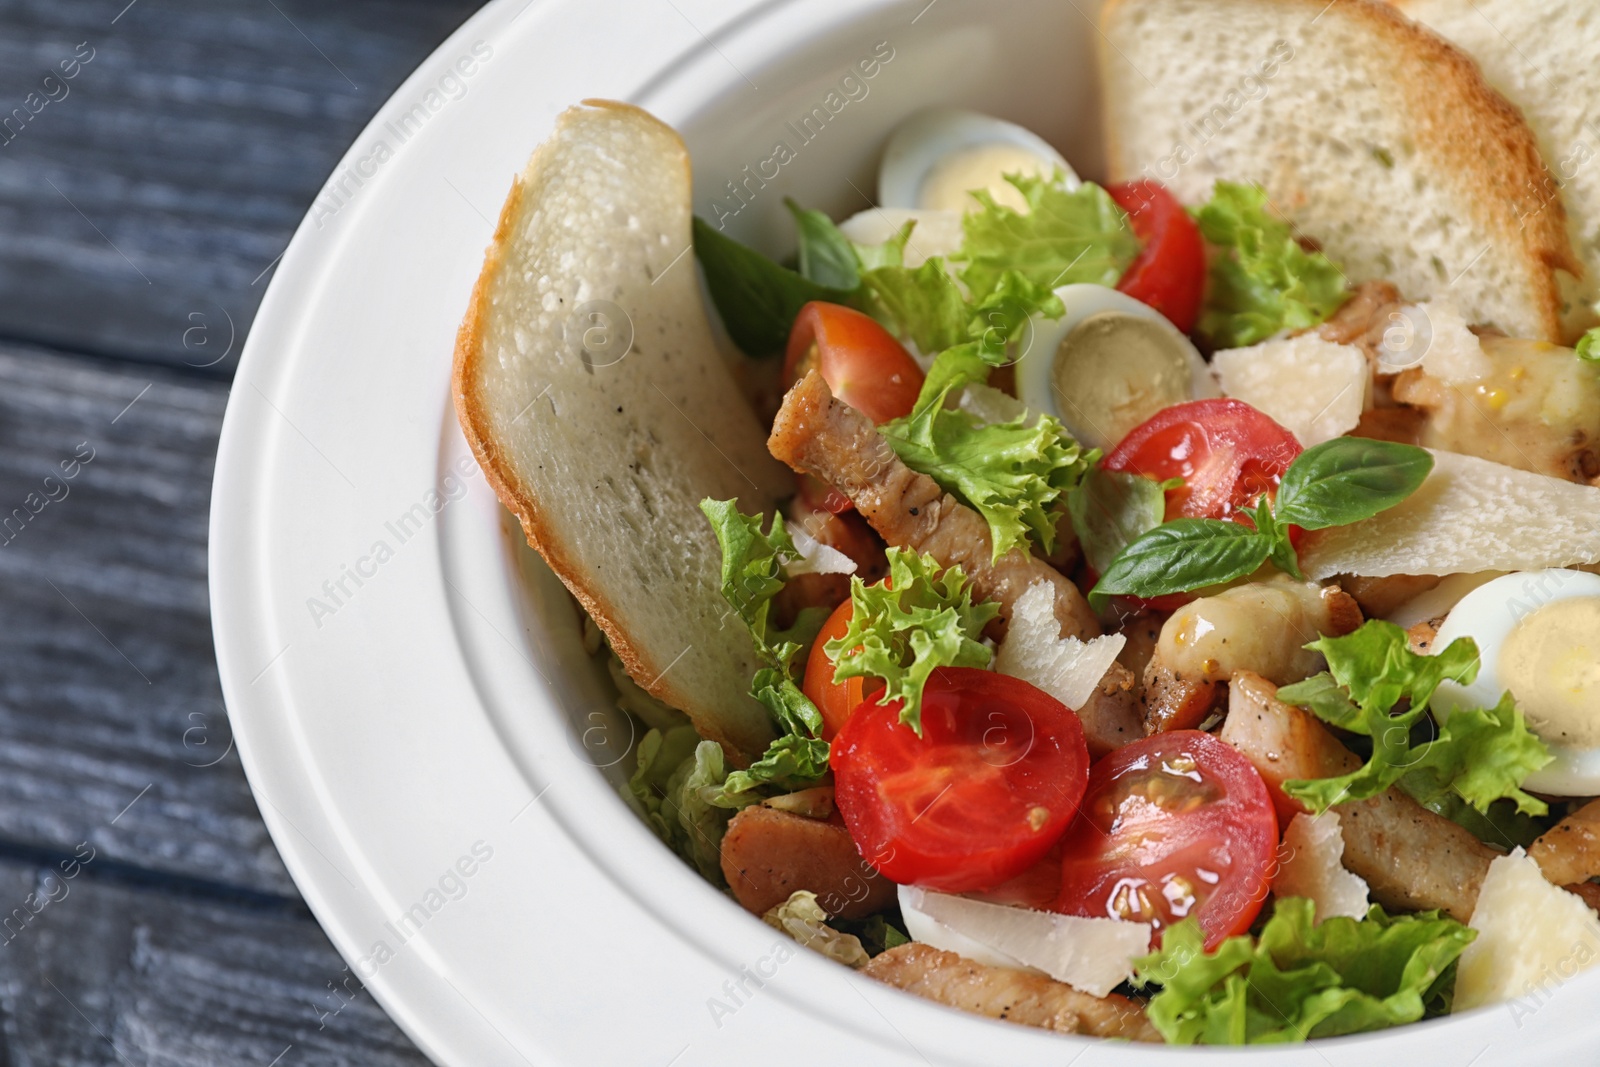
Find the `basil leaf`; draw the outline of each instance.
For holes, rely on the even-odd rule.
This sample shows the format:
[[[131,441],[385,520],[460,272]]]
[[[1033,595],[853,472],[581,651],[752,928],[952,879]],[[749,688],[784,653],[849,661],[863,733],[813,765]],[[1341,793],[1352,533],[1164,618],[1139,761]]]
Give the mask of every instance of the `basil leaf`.
[[[1433,467],[1433,457],[1425,450],[1411,445],[1353,437],[1337,437],[1305,451],[1288,468],[1277,491],[1274,513],[1278,523],[1315,530],[1362,521],[1399,503],[1420,487]]]
[[[1253,573],[1269,557],[1274,539],[1235,522],[1208,519],[1179,519],[1154,528],[1136,539],[1116,557],[1091,592],[1091,602],[1099,606],[1109,595],[1131,595],[1147,599],[1225,582]]]
[[[795,219],[798,235],[798,253],[799,273],[806,279],[822,286],[845,291],[857,290],[861,280],[855,248],[826,214],[816,210],[802,208],[792,198],[785,198],[784,203]]]
[[[849,290],[831,288],[814,282],[722,234],[699,217],[694,218],[694,249],[703,269],[712,300],[732,340],[747,356],[760,357],[783,353],[792,325],[801,308],[810,301],[817,300],[854,305],[854,294]]]
[[[1088,470],[1082,484],[1068,497],[1068,508],[1073,526],[1088,563],[1098,572],[1105,574],[1118,554],[1141,535],[1162,524],[1166,498],[1162,484],[1136,474],[1108,470],[1095,466]]]

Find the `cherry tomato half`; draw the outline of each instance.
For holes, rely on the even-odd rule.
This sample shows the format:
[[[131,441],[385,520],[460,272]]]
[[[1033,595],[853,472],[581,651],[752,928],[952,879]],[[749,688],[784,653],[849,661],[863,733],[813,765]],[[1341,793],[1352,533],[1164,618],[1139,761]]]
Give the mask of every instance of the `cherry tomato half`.
[[[834,610],[818,634],[808,656],[801,690],[817,706],[824,720],[823,738],[831,741],[858,707],[866,700],[868,678],[856,677],[840,682],[834,682],[835,666],[824,650],[825,643],[843,637],[849,625],[853,612],[851,600],[846,599]],[[881,689],[881,684],[874,680],[873,691]]]
[[[1133,230],[1144,246],[1117,286],[1118,290],[1156,309],[1166,316],[1181,332],[1190,333],[1198,319],[1207,268],[1204,246],[1198,227],[1175,197],[1163,185],[1147,179],[1107,187],[1107,194],[1128,214]]]
[[[1165,519],[1202,518],[1248,520],[1236,513],[1240,507],[1252,504],[1265,493],[1274,493],[1285,471],[1303,449],[1289,431],[1252,406],[1234,399],[1202,399],[1167,407],[1134,429],[1102,460],[1103,469],[1136,473],[1161,482],[1174,477],[1183,479],[1184,485],[1167,492]]]
[[[1152,735],[1118,749],[1094,765],[1078,819],[1063,839],[1061,892],[1055,910],[1067,914],[1151,922],[1158,945],[1162,928],[1193,915],[1204,931],[1207,950],[1249,927],[1268,893],[1278,839],[1277,819],[1266,785],[1247,758],[1225,742],[1200,730],[1182,730]]]
[[[1022,680],[980,669],[946,668],[935,671],[925,686],[921,716],[923,737],[899,722],[900,702],[867,702],[854,711],[833,743],[831,754],[837,806],[863,858],[889,879],[954,893],[992,888],[1029,869],[1060,837],[1075,817],[1088,775],[1088,753],[1077,716],[1058,701]]]
[[[798,314],[788,341],[784,369],[784,382],[792,383],[813,368],[820,373],[834,396],[879,424],[910,413],[925,377],[916,363],[894,337],[870,316],[841,305],[815,301],[806,304]]]

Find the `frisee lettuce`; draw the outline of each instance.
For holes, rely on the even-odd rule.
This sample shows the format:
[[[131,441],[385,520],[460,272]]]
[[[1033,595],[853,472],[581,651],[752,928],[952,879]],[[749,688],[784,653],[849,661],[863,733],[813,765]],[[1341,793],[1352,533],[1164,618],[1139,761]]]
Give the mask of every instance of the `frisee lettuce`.
[[[1413,746],[1410,729],[1426,714],[1437,687],[1446,679],[1469,685],[1480,670],[1477,648],[1471,638],[1459,638],[1433,656],[1411,652],[1405,630],[1384,620],[1372,620],[1343,637],[1322,637],[1305,647],[1323,653],[1329,670],[1278,691],[1278,700],[1305,707],[1330,725],[1371,738],[1373,751],[1367,763],[1352,773],[1323,779],[1285,781],[1284,792],[1318,813],[1339,802],[1369,798],[1397,783],[1426,804],[1452,793],[1481,814],[1502,797],[1511,800],[1523,815],[1545,815],[1548,805],[1519,788],[1527,776],[1553,759],[1543,742],[1532,733],[1508,693],[1494,709],[1466,709],[1453,712],[1433,740]]]
[[[1141,249],[1125,213],[1100,186],[1088,182],[1068,191],[1059,172],[1048,178],[1031,175],[1007,175],[1005,179],[1021,193],[1029,209],[1025,213],[997,203],[986,189],[972,192],[981,209],[966,213],[962,220],[964,241],[956,257],[962,264],[960,275],[976,303],[1000,289],[1008,272],[1017,274],[1032,288],[1048,292],[1062,285],[1084,282],[1115,286]]]
[[[1392,917],[1374,904],[1363,921],[1340,916],[1315,923],[1313,902],[1302,898],[1279,898],[1257,941],[1243,935],[1227,938],[1211,954],[1203,951],[1204,933],[1192,917],[1164,930],[1162,948],[1135,962],[1136,984],[1162,986],[1147,1005],[1147,1017],[1170,1044],[1257,1044],[1289,1042],[1376,1030],[1413,1021],[1448,1010],[1456,960],[1476,934],[1461,923],[1433,912]]]
[[[1267,194],[1260,186],[1218,180],[1211,200],[1193,213],[1204,238],[1222,253],[1213,258],[1206,300],[1199,327],[1219,349],[1255,344],[1282,330],[1308,328],[1320,324],[1341,307],[1349,296],[1344,273],[1322,252],[1308,252],[1300,246],[1289,224],[1269,211]]]
[[[835,667],[835,682],[857,677],[880,679],[886,685],[879,702],[901,701],[900,719],[920,735],[921,698],[927,679],[937,667],[988,667],[991,651],[978,640],[985,625],[999,613],[998,605],[988,602],[974,604],[961,567],[941,568],[932,557],[890,547],[888,580],[868,586],[858,577],[851,580],[851,622],[844,634],[823,647]]]
[[[920,402],[910,415],[889,422],[878,428],[902,461],[912,469],[925,474],[980,513],[989,526],[994,560],[1020,545],[1026,552],[1030,535],[1047,553],[1054,549],[1059,500],[1078,485],[1088,468],[1100,458],[1097,450],[1086,453],[1054,417],[1046,415],[986,424],[968,412],[945,408],[945,399],[955,383],[951,380],[927,403]]]
[[[780,732],[761,759],[746,769],[727,776],[723,792],[728,806],[740,806],[740,798],[765,785],[788,791],[814,785],[828,770],[828,745],[821,738],[822,716],[791,677],[796,658],[815,637],[828,613],[824,608],[806,608],[786,631],[773,628],[770,617],[771,601],[784,586],[783,566],[801,558],[784,526],[781,515],[774,515],[768,533],[762,533],[761,517],[740,514],[735,500],[719,501],[707,498],[700,505],[715,533],[722,553],[720,583],[723,597],[748,627],[758,657],[766,664],[752,678],[751,695],[767,708]]]

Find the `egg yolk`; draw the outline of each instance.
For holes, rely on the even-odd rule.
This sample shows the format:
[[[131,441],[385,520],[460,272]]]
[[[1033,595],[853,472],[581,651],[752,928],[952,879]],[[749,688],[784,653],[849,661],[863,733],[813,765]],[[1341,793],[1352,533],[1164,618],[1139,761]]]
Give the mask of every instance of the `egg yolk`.
[[[1504,642],[1498,661],[1499,675],[1536,732],[1549,741],[1580,749],[1600,746],[1600,597],[1580,597],[1555,601],[1536,610],[1518,622]]]
[[[1090,446],[1111,449],[1129,432],[1162,409],[1190,398],[1191,372],[1183,341],[1171,328],[1151,318],[1119,311],[1104,311],[1086,317],[1060,343],[1052,369],[1052,384],[1058,403],[1071,407],[1074,418],[1067,419],[1077,438]]]
[[[1028,150],[1002,142],[974,146],[951,154],[940,160],[929,172],[920,190],[919,206],[925,209],[964,211],[977,210],[980,205],[968,192],[977,189],[987,190],[997,203],[1018,211],[1027,211],[1027,205],[1021,193],[1004,179],[1004,175],[1021,173],[1032,176],[1049,176],[1051,167]]]

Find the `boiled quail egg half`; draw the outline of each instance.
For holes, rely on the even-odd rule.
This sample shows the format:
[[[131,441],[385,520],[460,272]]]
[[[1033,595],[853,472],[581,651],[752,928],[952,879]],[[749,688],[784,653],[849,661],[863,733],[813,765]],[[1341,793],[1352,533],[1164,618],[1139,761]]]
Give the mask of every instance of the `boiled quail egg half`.
[[[953,108],[935,108],[919,112],[898,126],[886,144],[879,174],[879,204],[882,208],[964,212],[980,206],[969,192],[986,189],[998,203],[1021,211],[1027,207],[1021,195],[1003,176],[1016,173],[1047,177],[1059,170],[1068,189],[1075,188],[1080,183],[1065,159],[1042,138],[1021,126],[972,111]]]
[[[1565,568],[1506,574],[1471,591],[1451,609],[1432,646],[1436,651],[1465,636],[1477,642],[1481,669],[1472,685],[1442,682],[1431,704],[1441,722],[1456,710],[1495,707],[1505,692],[1510,692],[1531,730],[1547,744],[1555,760],[1525,780],[1526,790],[1560,796],[1600,795],[1600,575]]]
[[[1165,407],[1193,399],[1220,396],[1216,383],[1202,357],[1188,338],[1155,309],[1116,290],[1092,283],[1066,285],[1054,290],[1066,313],[1055,320],[1035,316],[1019,344],[1023,353],[1016,365],[1017,396],[1029,409],[1055,415],[1081,444],[1108,451],[1128,433]]]

